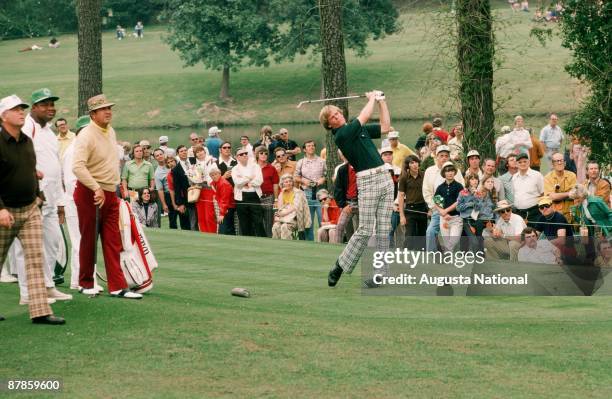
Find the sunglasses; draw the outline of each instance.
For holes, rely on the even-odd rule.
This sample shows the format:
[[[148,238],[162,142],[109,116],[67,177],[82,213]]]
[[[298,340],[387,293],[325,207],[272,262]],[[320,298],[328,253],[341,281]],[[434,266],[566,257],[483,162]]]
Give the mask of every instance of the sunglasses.
[[[511,213],[509,212],[513,211],[509,208],[505,209],[498,211],[499,214]]]
[[[537,207],[541,210],[550,208],[551,205],[547,204],[548,205],[540,205]]]
[[[237,154],[237,156],[245,156],[248,154],[246,153],[241,153]]]
[[[318,201],[322,202],[326,201],[328,198],[329,197],[324,197],[326,198],[322,198]]]
[[[278,158],[284,157],[287,155],[283,153],[284,154],[279,154],[275,157]]]
[[[562,159],[560,160],[552,160],[552,163],[556,163],[560,164],[566,162]]]
[[[231,146],[223,146],[220,148],[225,149],[231,149]]]

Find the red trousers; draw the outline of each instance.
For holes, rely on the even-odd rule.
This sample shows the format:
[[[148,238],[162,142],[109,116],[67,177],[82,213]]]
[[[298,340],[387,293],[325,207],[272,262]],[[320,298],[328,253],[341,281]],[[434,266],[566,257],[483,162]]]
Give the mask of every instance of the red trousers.
[[[119,203],[115,192],[104,191],[105,199],[103,206],[99,209],[99,229],[102,246],[109,291],[115,291],[129,288],[120,266],[120,252],[123,250],[119,228]],[[95,193],[78,181],[74,193],[74,198],[77,209],[81,237],[79,257],[80,266],[79,285],[84,288],[94,288],[94,266],[96,261],[94,257],[96,208],[93,197]]]
[[[217,223],[215,215],[214,206],[213,202],[215,194],[214,190],[209,188],[203,188],[200,193],[199,201],[196,204],[199,229],[202,232],[213,233],[217,233]]]

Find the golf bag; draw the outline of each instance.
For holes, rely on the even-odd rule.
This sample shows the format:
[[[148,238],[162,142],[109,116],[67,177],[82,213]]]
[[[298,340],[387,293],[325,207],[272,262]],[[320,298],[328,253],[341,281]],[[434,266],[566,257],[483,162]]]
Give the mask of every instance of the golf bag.
[[[152,272],[158,265],[141,225],[134,215],[130,204],[126,201],[120,199],[120,228],[123,250],[120,254],[120,264],[129,288],[136,292],[141,293],[147,292],[153,288]]]

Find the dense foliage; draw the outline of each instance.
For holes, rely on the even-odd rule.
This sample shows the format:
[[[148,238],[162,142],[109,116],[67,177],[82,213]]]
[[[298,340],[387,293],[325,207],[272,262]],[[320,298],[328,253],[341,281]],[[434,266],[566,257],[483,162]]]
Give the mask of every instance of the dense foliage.
[[[0,40],[16,38],[50,36],[62,33],[77,32],[76,0],[20,0],[18,1],[2,1],[0,8]],[[114,29],[117,24],[130,28],[139,20],[146,24],[155,20],[166,0],[103,0],[101,15],[105,28]]]
[[[570,119],[566,126],[567,132],[575,131],[584,140],[590,143],[593,156],[601,162],[608,165],[612,163],[612,157],[610,149],[610,136],[612,132],[612,36],[612,2],[608,1],[580,0],[570,0],[563,3],[565,9],[561,19],[562,45],[571,50],[572,60],[566,67],[567,72],[572,76],[586,83],[590,89],[590,95],[584,100],[581,110]]]

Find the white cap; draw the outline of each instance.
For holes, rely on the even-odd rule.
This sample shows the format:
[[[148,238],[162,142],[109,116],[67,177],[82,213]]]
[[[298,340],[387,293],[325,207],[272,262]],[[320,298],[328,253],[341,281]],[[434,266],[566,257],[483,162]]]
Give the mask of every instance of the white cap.
[[[161,136],[159,137],[159,141],[160,145],[162,143],[168,143],[169,141],[169,140],[168,136]]]
[[[208,135],[212,137],[218,135],[218,133],[223,132],[216,126],[212,126],[214,127],[209,128],[208,133]]]
[[[24,102],[16,95],[11,95],[6,97],[5,97],[0,100],[0,115],[5,112],[5,111],[10,110],[18,106],[20,106],[23,108],[28,108],[29,106],[28,104]]]
[[[147,140],[144,139],[139,142],[140,147],[141,146],[150,146],[150,142]]]
[[[384,146],[386,147],[382,147],[379,151],[379,152],[381,155],[386,152],[393,152],[393,149],[389,146]]]
[[[472,156],[478,156],[480,159],[480,155],[478,151],[476,150],[470,150],[467,154],[466,158],[468,159]]]
[[[450,153],[450,148],[446,145],[439,145],[436,149],[436,155],[437,155],[441,152],[445,151]]]
[[[388,139],[399,138],[399,132],[397,131],[390,131],[387,136]]]

